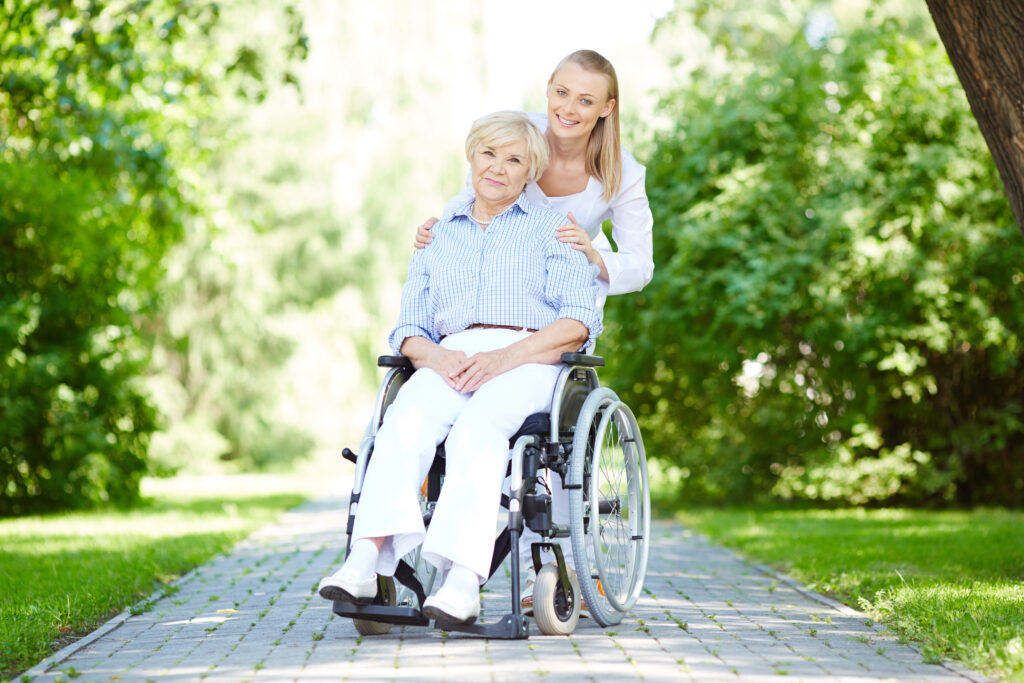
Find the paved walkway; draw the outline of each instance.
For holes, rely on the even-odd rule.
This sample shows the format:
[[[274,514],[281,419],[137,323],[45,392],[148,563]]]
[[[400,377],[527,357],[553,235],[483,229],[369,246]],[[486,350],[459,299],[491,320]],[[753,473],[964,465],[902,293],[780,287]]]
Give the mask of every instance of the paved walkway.
[[[334,616],[330,604],[314,594],[318,580],[342,559],[345,500],[334,498],[307,503],[252,535],[232,552],[190,572],[175,584],[176,591],[114,620],[27,672],[37,681],[246,681],[391,681],[434,680],[457,681],[515,680],[588,681],[636,680],[657,681],[836,681],[976,681],[984,678],[955,666],[924,663],[918,651],[900,644],[857,613],[745,561],[675,524],[656,523],[645,595],[620,625],[606,629],[585,618],[571,637],[541,636],[532,624],[529,641],[495,641],[413,627],[397,627],[387,636],[358,637],[351,621]],[[484,595],[484,620],[508,612],[508,580],[500,570]]]

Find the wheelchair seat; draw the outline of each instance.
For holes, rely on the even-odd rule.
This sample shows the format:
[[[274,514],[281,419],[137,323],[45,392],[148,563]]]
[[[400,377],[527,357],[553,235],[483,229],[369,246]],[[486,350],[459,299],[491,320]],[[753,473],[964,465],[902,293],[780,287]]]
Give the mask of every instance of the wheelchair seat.
[[[551,418],[549,412],[530,414],[524,421],[521,427],[510,438],[509,443],[510,449],[514,447],[516,442],[520,437],[528,435],[546,435],[550,433],[551,427]]]

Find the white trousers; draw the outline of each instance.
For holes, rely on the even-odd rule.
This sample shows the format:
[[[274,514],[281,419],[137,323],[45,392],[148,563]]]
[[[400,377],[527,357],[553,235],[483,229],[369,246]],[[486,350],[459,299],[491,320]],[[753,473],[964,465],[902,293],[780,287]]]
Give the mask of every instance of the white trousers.
[[[453,390],[435,371],[424,368],[413,373],[385,414],[363,482],[353,532],[353,539],[387,537],[375,567],[380,575],[393,575],[399,560],[422,542],[422,557],[444,572],[454,563],[468,567],[484,581],[489,574],[500,505],[500,495],[509,453],[508,441],[530,413],[550,411],[551,396],[561,365],[525,364],[491,379],[476,391],[466,395]],[[530,333],[500,329],[467,330],[444,338],[441,346],[471,355],[508,346]],[[437,445],[446,439],[446,477],[428,531],[424,529],[417,494],[427,476]]]

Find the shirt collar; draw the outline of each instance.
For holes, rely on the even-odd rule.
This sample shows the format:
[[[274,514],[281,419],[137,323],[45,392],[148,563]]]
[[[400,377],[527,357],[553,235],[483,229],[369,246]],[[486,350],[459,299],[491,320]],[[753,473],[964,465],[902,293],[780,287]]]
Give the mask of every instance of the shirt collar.
[[[535,206],[526,198],[526,193],[524,190],[510,207],[517,207],[523,214],[529,214]],[[450,217],[463,216],[471,219],[471,208],[476,198],[473,198],[453,209]]]
[[[470,198],[469,200],[454,208],[449,216],[445,216],[445,218],[452,218],[456,216],[464,216],[470,219],[470,210],[476,198]]]

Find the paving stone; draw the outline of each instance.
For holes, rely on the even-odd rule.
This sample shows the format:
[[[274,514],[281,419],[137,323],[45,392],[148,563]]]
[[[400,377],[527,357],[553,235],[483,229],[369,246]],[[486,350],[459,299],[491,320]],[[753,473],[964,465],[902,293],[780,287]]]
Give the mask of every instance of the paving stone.
[[[463,634],[445,634],[422,627],[395,627],[386,635],[360,638],[350,620],[337,617],[314,592],[320,577],[334,570],[343,557],[346,500],[340,497],[311,502],[283,515],[236,546],[232,553],[216,558],[179,579],[173,596],[150,598],[150,611],[117,619],[26,672],[40,682],[65,679],[73,668],[81,681],[271,681],[481,681],[590,681],[623,680],[752,683],[763,681],[880,681],[957,683],[986,680],[975,673],[923,662],[922,655],[859,615],[741,558],[674,523],[655,522],[645,594],[621,623],[604,629],[592,619],[582,619],[572,635],[543,637],[532,624],[529,641],[486,640]],[[507,561],[483,592],[483,621],[495,621],[511,609]]]

